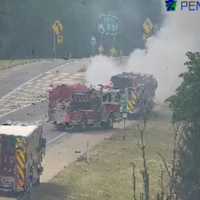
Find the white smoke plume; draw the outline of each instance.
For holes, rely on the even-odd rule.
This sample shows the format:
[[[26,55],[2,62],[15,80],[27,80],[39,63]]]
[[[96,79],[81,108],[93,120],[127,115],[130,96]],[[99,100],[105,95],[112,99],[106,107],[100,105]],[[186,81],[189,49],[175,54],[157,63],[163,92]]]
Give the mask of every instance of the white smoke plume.
[[[180,83],[178,76],[181,73],[185,70],[184,63],[186,60],[185,53],[188,51],[200,51],[200,39],[199,35],[200,31],[200,26],[198,26],[198,22],[200,18],[200,13],[192,13],[186,12],[181,12],[171,13],[167,15],[164,22],[162,27],[158,33],[152,37],[147,41],[146,50],[135,50],[130,56],[128,63],[127,70],[132,71],[150,73],[154,75],[158,79],[159,87],[157,93],[157,98],[162,101],[173,93]]]
[[[122,71],[119,66],[117,66],[111,58],[102,55],[98,55],[100,56],[93,57],[86,73],[87,81],[90,84],[96,86],[99,84],[109,84],[110,80],[110,78],[114,75],[121,73]]]
[[[185,70],[184,62],[186,61],[185,53],[188,51],[200,51],[200,27],[199,23],[200,17],[200,11],[193,12],[187,11],[179,11],[175,12],[170,12],[165,14],[165,19],[161,28],[155,35],[148,39],[145,50],[138,49],[133,51],[129,57],[127,65],[125,71],[139,72],[144,73],[148,73],[153,74],[158,81],[159,87],[157,91],[157,100],[163,101],[173,93],[180,83],[180,78],[177,76]],[[108,58],[101,57],[93,58],[92,64],[89,68],[87,73],[88,81],[91,82],[91,76],[93,80],[103,82],[108,80],[108,78],[120,71]]]

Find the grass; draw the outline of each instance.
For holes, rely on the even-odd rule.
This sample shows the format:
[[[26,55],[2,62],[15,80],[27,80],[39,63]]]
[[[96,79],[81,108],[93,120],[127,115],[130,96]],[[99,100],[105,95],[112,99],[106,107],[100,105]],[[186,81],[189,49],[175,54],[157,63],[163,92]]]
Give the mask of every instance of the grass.
[[[131,180],[132,173],[131,162],[135,162],[136,166],[137,192],[138,198],[143,186],[141,173],[142,165],[141,152],[138,145],[139,135],[136,126],[126,129],[126,141],[122,139],[123,132],[118,131],[110,140],[105,140],[94,148],[90,153],[90,161],[88,165],[85,161],[79,162],[75,162],[58,174],[51,182],[36,189],[33,195],[33,199],[44,200],[119,200],[132,199],[132,178]],[[170,123],[170,117],[167,113],[166,108],[160,108],[152,117],[148,124],[145,137],[147,146],[147,153],[148,165],[150,173],[150,181],[151,199],[155,199],[156,194],[160,191],[160,177],[161,165],[162,163],[157,153],[162,153],[165,158],[169,161],[171,156],[173,132]],[[56,187],[52,187],[53,184]]]
[[[2,70],[10,68],[15,66],[24,64],[29,63],[34,61],[32,60],[30,60],[26,59],[28,60],[24,59],[26,60],[20,59],[18,60],[0,60],[0,70]]]

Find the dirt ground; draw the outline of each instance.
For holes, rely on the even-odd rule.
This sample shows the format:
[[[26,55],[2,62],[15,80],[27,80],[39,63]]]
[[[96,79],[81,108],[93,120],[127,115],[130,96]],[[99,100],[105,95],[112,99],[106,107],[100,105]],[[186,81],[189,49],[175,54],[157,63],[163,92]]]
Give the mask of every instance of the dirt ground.
[[[46,170],[42,178],[42,183],[40,187],[34,189],[32,195],[32,199],[43,200],[116,200],[132,199],[132,163],[136,164],[137,195],[138,199],[143,187],[141,171],[142,169],[142,161],[141,152],[139,148],[139,135],[136,126],[136,121],[131,126],[127,127],[125,131],[122,129],[114,129],[111,133],[80,134],[74,135],[69,138],[63,138],[62,143],[55,145],[47,156]],[[170,112],[166,106],[157,106],[156,109],[148,123],[147,129],[145,135],[145,140],[147,147],[147,154],[148,166],[150,174],[150,193],[151,199],[155,199],[156,194],[160,191],[160,176],[163,169],[162,161],[158,155],[160,152],[170,163],[172,150],[173,132],[170,120]],[[88,162],[84,161],[75,161],[80,155],[75,153],[75,151],[84,151],[87,147],[87,140],[90,148]],[[123,140],[123,135],[127,136],[125,140]],[[57,175],[52,179],[51,180],[52,175]],[[167,177],[165,180],[165,185],[166,183]]]
[[[92,148],[97,144],[102,141],[106,138],[110,137],[113,133],[113,131],[107,132],[108,133],[100,131],[98,132],[91,131],[90,133],[81,133],[67,134],[61,138],[56,142],[53,144],[49,146],[44,162],[44,172],[41,178],[42,183],[45,183],[49,181],[54,177],[62,170],[88,150]]]
[[[59,172],[64,170],[69,164],[75,161],[82,156],[85,152],[90,152],[88,151],[95,147],[94,146],[103,141],[111,137],[114,132],[116,132],[114,130],[110,131],[92,131],[84,133],[64,133],[60,135],[64,135],[54,142],[53,139],[48,146],[46,154],[43,164],[44,168],[44,172],[41,178],[41,186],[48,185],[50,180],[57,176]],[[17,198],[1,196],[0,200],[17,200],[15,199]],[[34,197],[33,197],[30,199],[35,199],[33,200],[39,199]],[[88,153],[88,159],[90,155],[89,153]]]

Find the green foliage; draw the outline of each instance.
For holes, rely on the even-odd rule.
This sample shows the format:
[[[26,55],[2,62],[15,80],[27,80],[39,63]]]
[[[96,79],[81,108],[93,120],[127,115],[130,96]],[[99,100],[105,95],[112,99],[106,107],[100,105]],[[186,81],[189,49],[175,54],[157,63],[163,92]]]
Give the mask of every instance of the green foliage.
[[[175,95],[170,97],[167,101],[168,101],[173,112],[173,122],[181,124],[182,131],[181,132],[177,148],[178,158],[176,166],[175,189],[178,199],[183,200],[199,200],[200,194],[200,157],[199,159],[200,151],[200,147],[199,143],[200,139],[200,53],[196,53],[188,52],[187,54],[188,60],[185,64],[189,70],[179,76],[183,79],[182,83],[178,88]]]
[[[118,130],[110,139],[106,139],[92,149],[89,153],[89,164],[83,161],[77,161],[68,166],[48,183],[42,184],[33,191],[32,199],[37,200],[133,200],[132,190],[132,169],[131,164],[133,161],[136,165],[135,175],[136,177],[136,184],[137,200],[143,191],[143,183],[141,171],[143,168],[143,161],[141,158],[141,153],[138,147],[138,142],[140,139],[136,126],[134,124],[123,131]],[[162,153],[168,161],[170,158],[171,147],[173,135],[172,128],[170,122],[170,115],[168,115],[168,108],[162,107],[155,113],[156,115],[154,119],[150,119],[147,128],[147,133],[146,138],[148,142],[147,149],[148,167],[150,175],[151,194],[150,195],[152,200],[156,200],[156,195],[160,190],[160,181],[159,174],[161,162],[159,157],[154,152],[158,152]],[[124,141],[122,137],[125,132],[126,139]]]
[[[183,80],[182,84],[179,86],[177,90],[175,95],[170,97],[167,101],[170,102],[170,106],[173,111],[173,120],[174,122],[181,121],[191,122],[200,121],[200,68],[200,53],[194,53],[188,52],[186,56],[190,59],[185,64],[188,68],[187,72],[181,74],[180,76]]]
[[[142,47],[143,43],[142,38],[142,25],[146,17],[150,17],[154,23],[159,24],[161,20],[160,4],[152,0],[79,0],[13,0],[1,0],[0,13],[0,58],[43,57],[52,57],[52,37],[51,26],[55,20],[60,20],[64,26],[64,45],[57,48],[57,55],[61,57],[71,53],[73,57],[83,57],[87,56],[91,53],[90,40],[92,35],[96,35],[99,45],[100,41],[100,37],[97,31],[97,21],[99,16],[103,13],[109,13],[118,16],[120,19],[120,35],[116,38],[115,47],[124,51],[122,52],[129,53],[133,48]],[[111,41],[104,41],[110,45]]]

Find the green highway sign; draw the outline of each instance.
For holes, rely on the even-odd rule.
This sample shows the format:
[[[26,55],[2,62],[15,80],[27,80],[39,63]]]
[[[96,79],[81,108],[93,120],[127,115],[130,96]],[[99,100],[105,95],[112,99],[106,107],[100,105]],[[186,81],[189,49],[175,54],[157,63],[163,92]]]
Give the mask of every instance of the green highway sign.
[[[116,36],[119,32],[119,18],[115,16],[109,15],[102,15],[99,17],[98,26],[98,30],[100,34],[105,35]]]

